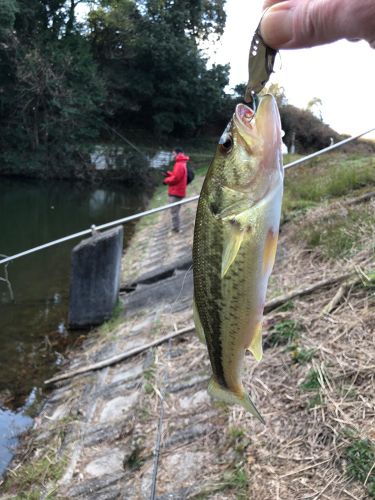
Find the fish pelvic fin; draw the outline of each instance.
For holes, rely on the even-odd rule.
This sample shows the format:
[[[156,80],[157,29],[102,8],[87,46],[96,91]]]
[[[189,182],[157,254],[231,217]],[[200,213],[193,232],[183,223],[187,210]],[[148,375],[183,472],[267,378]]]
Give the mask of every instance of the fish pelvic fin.
[[[241,405],[244,409],[250,413],[255,417],[263,424],[265,424],[265,420],[259,412],[248,394],[245,391],[242,396],[238,395],[231,391],[223,387],[218,384],[214,377],[212,377],[209,382],[208,387],[208,393],[215,399],[217,399],[229,404],[237,404]]]
[[[263,355],[262,338],[262,323],[260,320],[255,327],[255,332],[253,336],[250,344],[247,348],[253,355],[257,362],[261,361]]]
[[[237,255],[243,241],[245,233],[245,231],[242,231],[238,222],[234,219],[228,223],[232,225],[225,231],[226,240],[224,246],[222,261],[221,278],[224,278],[230,267],[233,263]]]
[[[204,333],[203,326],[202,326],[199,314],[196,304],[195,297],[193,299],[193,317],[195,325],[195,332],[199,340],[204,344],[206,344],[206,341]]]

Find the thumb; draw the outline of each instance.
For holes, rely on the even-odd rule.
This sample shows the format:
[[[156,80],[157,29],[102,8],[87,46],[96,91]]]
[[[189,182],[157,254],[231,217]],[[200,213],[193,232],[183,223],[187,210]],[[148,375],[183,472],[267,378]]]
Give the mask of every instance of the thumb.
[[[343,38],[354,39],[362,38],[368,41],[373,48],[375,48],[375,0],[289,0],[276,3],[269,0],[265,2],[265,6],[274,3],[264,14],[261,23],[261,34],[266,44],[275,48],[303,48],[332,42]]]

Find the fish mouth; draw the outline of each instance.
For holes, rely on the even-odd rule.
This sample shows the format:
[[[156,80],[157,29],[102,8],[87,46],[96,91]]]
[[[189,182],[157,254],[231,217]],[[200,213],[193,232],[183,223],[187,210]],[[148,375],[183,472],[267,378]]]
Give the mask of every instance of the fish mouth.
[[[236,106],[236,109],[234,115],[234,121],[242,136],[243,135],[250,135],[253,130],[253,124],[252,122],[255,115],[254,111],[246,105],[241,103]]]
[[[233,122],[239,134],[244,141],[253,153],[258,154],[266,154],[281,149],[281,124],[280,117],[276,101],[272,95],[268,94],[261,97],[259,105],[255,112],[243,103],[237,104],[233,119]]]

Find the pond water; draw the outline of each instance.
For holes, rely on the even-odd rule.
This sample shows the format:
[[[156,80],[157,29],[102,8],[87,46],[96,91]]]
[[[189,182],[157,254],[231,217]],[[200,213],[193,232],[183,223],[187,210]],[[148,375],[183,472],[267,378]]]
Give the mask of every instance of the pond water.
[[[6,268],[0,265],[0,278],[7,272],[11,288],[0,279],[0,471],[7,465],[11,456],[9,449],[22,429],[30,425],[31,420],[25,415],[25,411],[43,386],[43,381],[53,375],[63,360],[66,347],[82,339],[82,332],[69,332],[66,327],[67,317],[71,249],[80,242],[80,238],[10,262]],[[11,255],[72,233],[139,212],[145,207],[147,200],[146,193],[122,186],[93,186],[62,181],[37,181],[2,178],[0,182],[0,254]],[[125,225],[124,232],[125,245],[130,238],[135,226]]]

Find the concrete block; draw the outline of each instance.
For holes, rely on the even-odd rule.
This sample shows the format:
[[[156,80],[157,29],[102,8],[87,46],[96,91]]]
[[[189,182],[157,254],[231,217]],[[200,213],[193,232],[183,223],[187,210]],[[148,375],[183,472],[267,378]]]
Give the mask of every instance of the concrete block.
[[[98,325],[110,318],[117,301],[120,286],[121,264],[123,245],[123,228],[120,226],[102,233],[98,233],[78,244],[72,251],[71,282],[69,304],[69,328],[83,328]]]

